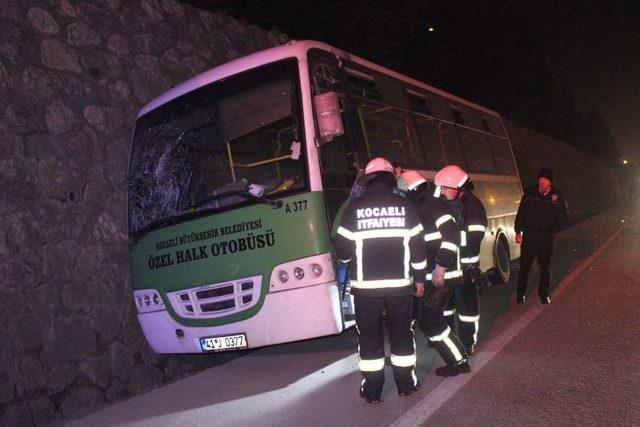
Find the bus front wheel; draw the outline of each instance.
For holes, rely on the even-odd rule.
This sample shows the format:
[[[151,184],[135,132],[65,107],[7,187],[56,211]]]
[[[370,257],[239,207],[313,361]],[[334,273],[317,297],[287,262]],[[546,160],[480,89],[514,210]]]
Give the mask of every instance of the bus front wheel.
[[[489,275],[491,282],[495,284],[503,284],[508,282],[511,274],[510,265],[510,259],[509,248],[504,235],[501,235],[496,242],[494,249],[494,266]]]

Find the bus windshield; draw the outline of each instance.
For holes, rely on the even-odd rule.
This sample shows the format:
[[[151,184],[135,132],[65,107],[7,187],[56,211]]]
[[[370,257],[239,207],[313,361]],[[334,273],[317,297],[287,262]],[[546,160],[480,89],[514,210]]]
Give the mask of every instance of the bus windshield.
[[[304,145],[300,132],[301,120],[296,60],[288,60],[249,71],[197,89],[147,113],[137,121],[132,144],[128,186],[130,235],[134,237],[144,231],[207,213],[281,197],[307,188],[305,162],[299,152]]]

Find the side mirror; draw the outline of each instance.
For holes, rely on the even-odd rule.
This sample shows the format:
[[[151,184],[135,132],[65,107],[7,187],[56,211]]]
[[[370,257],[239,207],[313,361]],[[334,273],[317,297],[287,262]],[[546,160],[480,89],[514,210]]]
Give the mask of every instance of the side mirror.
[[[335,92],[328,92],[314,96],[314,106],[316,111],[316,115],[318,123],[319,135],[316,139],[316,144],[320,146],[331,141],[336,136],[344,135],[344,128],[341,115],[338,94]]]

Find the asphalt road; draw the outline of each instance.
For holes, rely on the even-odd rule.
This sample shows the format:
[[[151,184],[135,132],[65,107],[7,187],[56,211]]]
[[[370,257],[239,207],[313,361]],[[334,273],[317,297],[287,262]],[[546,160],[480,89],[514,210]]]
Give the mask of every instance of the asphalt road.
[[[640,215],[633,215],[634,205],[611,210],[574,226],[557,236],[552,264],[552,304],[545,306],[539,304],[535,287],[537,279],[535,267],[529,283],[530,297],[525,305],[515,305],[516,261],[510,284],[490,287],[481,296],[480,348],[472,360],[472,373],[444,380],[434,375],[432,371],[443,363],[421,334],[417,333],[419,363],[416,371],[424,386],[419,392],[407,397],[396,395],[389,366],[382,404],[369,405],[357,395],[360,378],[357,366],[355,333],[349,330],[341,335],[256,350],[227,363],[109,407],[70,423],[75,426],[128,425],[132,426],[251,425],[295,426],[532,425],[640,425]]]

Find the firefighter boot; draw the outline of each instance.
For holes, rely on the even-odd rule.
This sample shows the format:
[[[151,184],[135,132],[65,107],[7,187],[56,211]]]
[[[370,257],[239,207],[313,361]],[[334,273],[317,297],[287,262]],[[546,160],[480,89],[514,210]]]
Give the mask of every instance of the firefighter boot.
[[[362,388],[361,388],[359,392],[360,396],[361,397],[367,401],[369,403],[373,404],[377,404],[381,401],[379,397],[377,398],[372,397],[365,394]]]
[[[476,346],[473,344],[468,344],[470,345],[464,344],[466,352],[468,356],[473,356],[476,350]]]
[[[463,360],[455,364],[449,364],[445,366],[437,368],[435,372],[437,376],[447,377],[451,377],[456,376],[460,374],[469,373],[471,369],[467,359],[463,359]]]
[[[407,396],[412,394],[412,393],[417,391],[420,390],[421,385],[419,381],[416,381],[416,384],[412,387],[408,389],[398,390],[398,394],[401,396]]]

